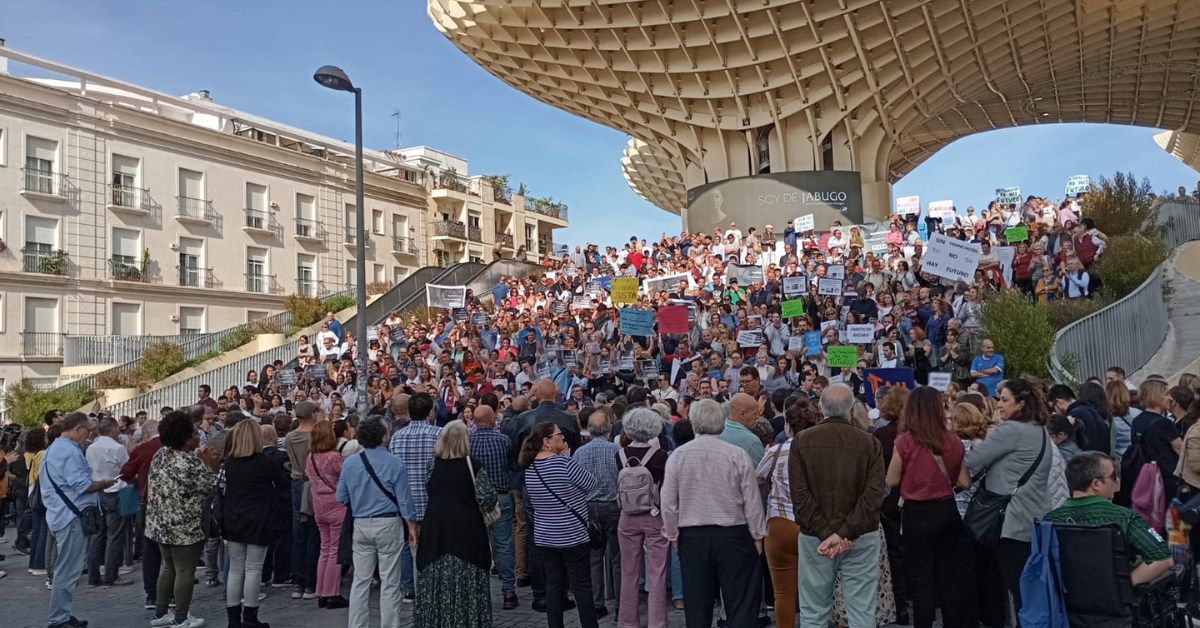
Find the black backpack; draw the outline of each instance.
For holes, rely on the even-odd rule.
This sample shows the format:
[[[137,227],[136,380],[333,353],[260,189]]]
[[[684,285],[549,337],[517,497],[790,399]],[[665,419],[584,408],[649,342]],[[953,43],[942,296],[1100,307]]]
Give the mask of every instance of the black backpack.
[[[1131,434],[1131,443],[1120,461],[1120,488],[1112,501],[1117,504],[1128,507],[1131,502],[1131,492],[1144,464],[1150,461],[1147,456],[1143,442],[1143,434],[1137,430],[1133,430]]]

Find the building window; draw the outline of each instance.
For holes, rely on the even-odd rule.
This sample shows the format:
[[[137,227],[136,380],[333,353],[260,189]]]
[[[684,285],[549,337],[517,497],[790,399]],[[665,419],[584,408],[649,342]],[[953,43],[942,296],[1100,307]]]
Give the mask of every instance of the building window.
[[[140,159],[129,157],[114,154],[112,158],[111,197],[111,204],[122,207],[139,208],[143,206],[143,192],[140,188],[139,181]]]
[[[138,231],[120,228],[114,228],[112,234],[112,241],[110,263],[111,276],[115,279],[124,280],[134,280],[141,279],[141,258],[140,235]]]
[[[208,206],[205,190],[205,175],[201,172],[180,168],[178,172],[178,213],[182,216],[194,218],[206,218]]]
[[[372,210],[372,221],[371,225],[373,234],[384,235],[385,231],[384,212],[381,210]]]
[[[357,266],[355,260],[346,260],[345,265],[345,285],[347,289],[351,289],[357,287]]]
[[[250,247],[247,249],[246,284],[246,290],[250,292],[259,293],[266,293],[268,288],[267,250],[255,247]]]
[[[24,190],[46,194],[59,194],[56,174],[58,176],[57,164],[58,142],[27,135],[26,142],[25,182]]]
[[[206,272],[203,266],[203,240],[191,238],[179,238],[179,285],[190,287],[206,287]]]
[[[386,282],[386,266],[382,264],[373,264],[373,271],[372,282]]]
[[[58,298],[49,298],[26,297],[24,307],[25,318],[23,322],[24,326],[23,330],[27,337],[25,355],[30,355],[28,350],[30,343],[28,336],[32,335],[57,334],[58,330]],[[35,353],[32,355],[46,355],[41,353]]]
[[[249,323],[267,318],[269,315],[269,313],[265,311],[253,310],[247,310],[247,323]]]
[[[357,207],[353,204],[346,204],[344,211],[345,222],[344,220],[345,242],[349,244],[356,244],[357,216]]]
[[[401,267],[394,267],[393,276],[393,280],[394,284],[398,284],[408,277],[408,269]]]
[[[268,191],[266,186],[250,183],[246,183],[245,226],[254,229],[266,229],[269,223],[268,216]]]
[[[58,223],[57,219],[36,216],[27,216],[25,220],[25,242],[23,250],[23,271],[52,274],[65,274],[65,268],[60,268],[61,262],[57,248],[57,231]]]
[[[204,321],[205,309],[202,307],[180,307],[179,311],[180,331],[180,335],[195,335],[204,333]]]
[[[135,303],[114,303],[112,305],[112,335],[123,336],[132,336],[141,335],[141,304]]]
[[[435,253],[437,267],[450,267],[453,263],[450,252],[443,250],[436,250]]]
[[[297,268],[297,293],[302,295],[316,297],[317,291],[316,256],[308,254],[300,254],[298,257]]]
[[[482,224],[482,219],[480,215],[474,213],[470,213],[468,217],[468,226],[475,228],[481,228]]]
[[[317,227],[315,199],[313,196],[302,194],[296,194],[296,235],[304,237],[314,237],[317,231]]]
[[[0,128],[0,167],[7,166],[7,132],[5,128]]]

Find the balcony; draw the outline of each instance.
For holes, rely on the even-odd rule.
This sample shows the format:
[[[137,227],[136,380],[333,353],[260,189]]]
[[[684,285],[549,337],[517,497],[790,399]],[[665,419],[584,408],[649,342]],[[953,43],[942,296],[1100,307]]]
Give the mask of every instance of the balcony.
[[[50,170],[23,168],[23,188],[19,194],[27,198],[48,201],[58,203],[64,203],[68,200],[67,193],[69,186],[69,180],[65,174],[54,172]]]
[[[496,245],[501,247],[510,249],[514,248],[514,242],[512,234],[496,233],[495,238]]]
[[[298,218],[295,221],[295,227],[294,238],[299,242],[306,243],[319,244],[324,242],[327,234],[323,226],[317,221],[312,219]]]
[[[137,188],[116,184],[112,184],[110,188],[109,201],[107,207],[110,211],[137,216],[148,216],[151,212],[149,200],[149,189]]]
[[[249,234],[273,237],[282,233],[282,227],[275,219],[274,215],[269,211],[251,208],[244,209],[245,216],[242,229]]]
[[[475,242],[482,242],[482,228],[475,226],[468,226],[467,231],[468,239]]]
[[[149,283],[147,268],[148,264],[148,259],[139,264],[132,256],[114,255],[109,261],[109,278],[113,280]]]
[[[392,251],[394,255],[410,255],[414,256],[418,255],[418,249],[415,240],[412,238],[400,236],[394,236]]]
[[[317,281],[309,279],[298,279],[296,283],[296,293],[300,295],[312,297],[319,297],[319,284]]]
[[[181,196],[177,196],[177,211],[176,220],[181,223],[202,226],[212,226],[216,221],[219,215],[213,210],[211,200]]]
[[[457,221],[443,221],[434,223],[434,238],[454,238],[462,240],[467,240],[467,231],[466,226],[463,222]]]
[[[266,294],[274,281],[274,277],[261,274],[248,273],[245,275],[246,281],[246,291],[256,293]]]
[[[21,332],[23,343],[22,355],[28,357],[61,357],[63,353],[63,342],[64,334],[55,332]]]
[[[27,243],[26,247],[21,250],[23,257],[23,265],[22,269],[24,272],[63,276],[67,275],[68,269],[68,253],[63,250],[49,249],[34,243]]]
[[[344,231],[344,245],[352,252],[356,251],[357,245],[357,231],[355,227],[346,227]],[[373,247],[374,245],[373,239],[366,233],[366,237],[364,245],[368,249]]]
[[[565,204],[546,199],[537,198],[539,199],[527,199],[525,205],[526,211],[534,212],[550,218],[558,220],[564,223],[568,222],[568,206]]]
[[[184,287],[209,288],[217,287],[217,282],[211,268],[204,268],[189,266],[176,266],[178,273],[179,286]]]

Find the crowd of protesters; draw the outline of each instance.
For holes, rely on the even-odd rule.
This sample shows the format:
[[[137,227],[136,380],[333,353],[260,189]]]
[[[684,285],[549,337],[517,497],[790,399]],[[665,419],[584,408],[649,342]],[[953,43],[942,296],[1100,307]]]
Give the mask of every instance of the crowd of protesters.
[[[1125,513],[1135,582],[1152,580],[1171,566],[1172,552],[1163,538],[1173,501],[1200,490],[1199,382],[1186,377],[1173,387],[1156,375],[1133,387],[1119,366],[1074,390],[1009,372],[983,321],[982,303],[990,290],[1021,290],[1040,300],[1087,298],[1099,288],[1089,269],[1104,255],[1106,239],[1075,202],[1029,197],[1025,203],[924,220],[923,230],[981,246],[973,281],[948,281],[921,268],[927,244],[916,217],[894,216],[882,237],[861,225],[834,226],[828,233],[756,227],[638,239],[618,247],[580,246],[524,277],[506,277],[480,295],[467,290],[459,308],[392,314],[359,340],[330,313],[315,337],[304,336],[295,362],[267,364],[241,381],[199,386],[195,405],[129,417],[54,411],[5,450],[7,494],[16,514],[16,548],[51,590],[50,628],[87,626],[71,614],[73,592],[86,566],[88,586],[120,587],[138,560],[151,626],[199,627],[205,621],[190,611],[199,564],[205,588],[223,587],[230,628],[266,626],[257,614],[264,588],[279,588],[322,609],[348,608],[351,628],[368,626],[370,589],[378,587],[381,626],[395,628],[407,603],[421,628],[480,628],[493,622],[491,576],[499,580],[500,612],[519,608],[521,588],[553,628],[574,608],[583,627],[593,628],[612,612],[619,628],[639,627],[643,592],[649,628],[666,628],[669,608],[682,609],[687,627],[767,625],[872,628],[890,623],[930,628],[937,612],[947,628],[1010,625],[1022,607],[1020,584],[1035,520]],[[1013,494],[996,539],[981,541],[964,525],[985,474],[987,491]],[[1151,460],[1161,472],[1162,498],[1131,513],[1132,481]],[[874,368],[911,372],[910,384],[877,386],[869,380]],[[1200,618],[1194,563],[1181,601]],[[367,361],[366,399],[360,398],[355,359]],[[630,310],[653,313],[652,324],[634,329]],[[683,328],[664,309],[685,308]]]

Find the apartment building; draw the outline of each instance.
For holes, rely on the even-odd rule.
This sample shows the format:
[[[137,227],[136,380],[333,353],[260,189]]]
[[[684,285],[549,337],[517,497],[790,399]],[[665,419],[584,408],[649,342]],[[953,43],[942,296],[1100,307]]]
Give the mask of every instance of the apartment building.
[[[352,145],[220,106],[204,92],[178,98],[20,53],[0,44],[0,385],[26,377],[49,386],[59,377],[65,336],[186,335],[220,330],[281,311],[287,294],[325,296],[355,285],[354,168]],[[420,170],[394,154],[367,150],[364,175],[368,282],[396,282],[432,260],[426,226],[433,202]],[[20,78],[5,71],[8,60],[35,67],[54,78]],[[471,220],[465,208],[455,218]],[[463,257],[472,249],[457,247]]]
[[[529,261],[540,261],[553,252],[553,230],[568,226],[566,207],[546,204],[513,191],[492,176],[468,174],[468,160],[434,148],[419,146],[395,151],[409,165],[421,170],[430,188],[430,199],[427,220],[429,227],[428,255],[433,264],[444,266],[457,262],[478,261],[490,262],[498,254],[509,259],[522,252]]]

